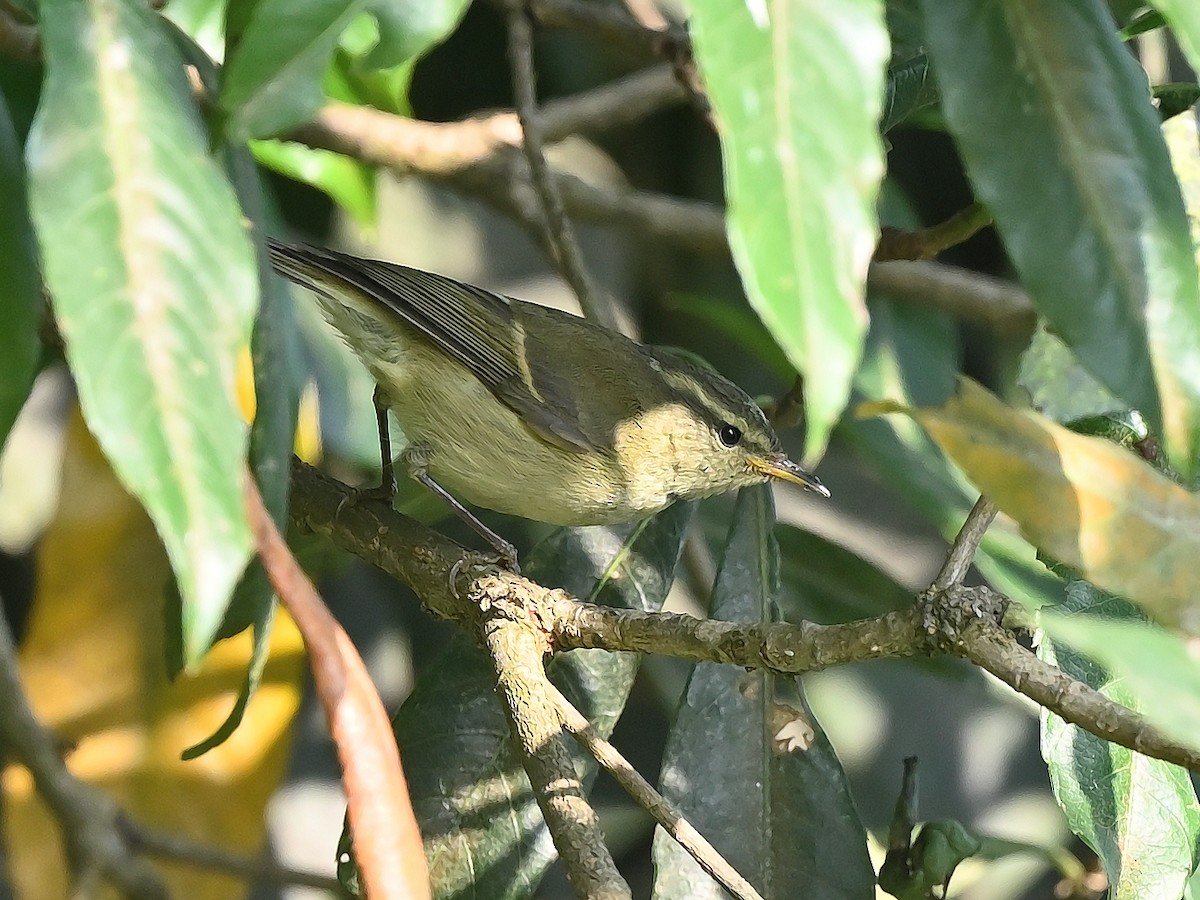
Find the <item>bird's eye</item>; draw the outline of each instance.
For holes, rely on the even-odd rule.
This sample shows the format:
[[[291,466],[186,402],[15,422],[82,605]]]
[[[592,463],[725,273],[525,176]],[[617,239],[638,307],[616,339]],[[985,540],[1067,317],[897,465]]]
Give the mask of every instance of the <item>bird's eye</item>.
[[[728,423],[723,423],[718,430],[718,435],[719,439],[723,445],[730,448],[736,446],[742,438],[742,431],[733,425]]]

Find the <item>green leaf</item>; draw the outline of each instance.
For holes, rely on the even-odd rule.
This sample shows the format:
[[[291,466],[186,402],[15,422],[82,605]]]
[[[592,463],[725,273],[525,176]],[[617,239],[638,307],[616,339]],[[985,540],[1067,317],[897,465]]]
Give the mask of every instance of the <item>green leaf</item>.
[[[507,721],[495,695],[493,669],[476,643],[462,635],[427,673],[395,716],[393,725],[405,764],[414,809],[423,834],[435,897],[529,898],[556,854],[526,776],[509,744]],[[687,504],[677,504],[658,516],[633,526],[558,529],[523,559],[529,576],[544,585],[561,587],[578,597],[606,605],[657,611],[669,590],[692,509]],[[610,734],[625,703],[638,667],[638,655],[592,650],[578,650],[555,656],[548,669],[552,679],[603,736]],[[571,745],[579,771],[590,781],[595,769],[591,758]],[[351,880],[348,872],[338,874],[344,884]]]
[[[373,0],[368,10],[376,19],[379,37],[377,43],[363,61],[368,68],[384,69],[396,67],[414,60],[445,39],[458,25],[469,4],[469,0]]]
[[[821,455],[847,400],[867,329],[867,315],[863,299],[866,270],[878,236],[874,207],[883,168],[882,142],[878,130],[888,43],[879,0],[848,0],[834,4],[802,0],[795,2],[729,3],[724,0],[692,0],[690,22],[697,59],[718,121],[724,160],[730,244],[750,301],[803,378],[807,424],[805,458],[810,465]]]
[[[259,264],[258,275],[262,301],[251,344],[255,395],[255,414],[250,433],[250,464],[265,504],[278,528],[286,534],[290,467],[302,376],[296,327],[286,287],[270,268],[265,242],[259,233],[255,241]],[[237,584],[219,636],[233,636],[248,627],[253,629],[252,653],[247,670],[231,713],[209,738],[183,751],[184,760],[200,756],[227,740],[240,724],[265,670],[277,601],[262,564],[256,558]],[[263,186],[249,151],[243,145],[227,150],[227,162],[244,208],[255,222],[262,223],[266,217]]]
[[[313,186],[326,194],[361,225],[368,228],[374,225],[376,209],[375,171],[373,167],[338,153],[309,147],[296,143],[272,140],[250,141],[250,147],[256,160],[263,165],[287,177]]]
[[[916,112],[937,104],[939,97],[926,54],[921,54],[892,65],[888,69],[880,131],[885,134],[895,126]]]
[[[1089,417],[1128,412],[1127,405],[1115,397],[1079,365],[1070,349],[1040,322],[1028,349],[1021,356],[1018,382],[1029,392],[1034,408],[1055,421],[1063,424]]]
[[[1071,827],[1100,857],[1110,878],[1109,897],[1118,900],[1180,896],[1195,865],[1195,849],[1200,838],[1200,807],[1187,770],[1099,739],[1043,709],[1042,714],[1042,752],[1048,764],[1052,786]],[[1166,632],[1149,633],[1150,628],[1130,605],[1077,580],[1067,586],[1067,601],[1052,615],[1042,615],[1048,632],[1056,638],[1041,638],[1038,656],[1118,703],[1140,710],[1179,736],[1181,719],[1190,719],[1190,746],[1200,747],[1200,681],[1181,641]]]
[[[1112,19],[1100,0],[968,0],[952,3],[925,0],[926,34],[942,93],[942,106],[978,196],[993,212],[998,231],[1037,307],[1092,375],[1162,432],[1172,464],[1187,477],[1196,471],[1200,413],[1200,285],[1179,188],[1171,169],[1143,71],[1117,37]]]
[[[208,142],[194,110],[180,60],[149,8],[116,0],[100,0],[86,5],[54,0],[42,4],[41,28],[47,74],[41,103],[27,149],[34,216],[56,314],[87,422],[123,482],[147,507],[167,550],[182,591],[185,658],[194,664],[208,648],[251,551],[251,536],[243,511],[242,486],[247,436],[233,393],[235,358],[247,346],[257,296],[254,263],[233,192],[205,148]]]
[[[366,6],[366,0],[260,0],[252,5],[231,49],[227,52],[218,104],[225,119],[225,129],[231,138],[272,137],[312,118],[323,102],[321,83],[342,32]]]
[[[798,679],[713,663],[695,664],[665,750],[661,779],[663,794],[679,806],[688,820],[766,897],[794,896],[799,885],[807,898],[873,898],[875,875],[866,847],[866,833],[852,801],[841,764],[809,708]],[[766,624],[778,620],[779,552],[772,533],[775,517],[769,487],[755,487],[740,491],[712,598],[711,619]],[[725,898],[724,890],[660,828],[654,838],[655,900]]]
[[[1200,85],[1190,82],[1180,82],[1155,85],[1152,91],[1152,96],[1160,117],[1164,122],[1190,111],[1200,99]]]
[[[1200,6],[1192,0],[1157,0],[1154,4],[1165,18],[1171,27],[1172,31],[1194,72],[1200,74]]]
[[[1193,656],[1185,639],[1151,623],[1120,621],[1098,617],[1068,617],[1043,610],[1041,623],[1047,634],[1090,656],[1126,682],[1125,688],[1149,720],[1174,739],[1196,750],[1200,750],[1200,679]]]
[[[20,145],[3,94],[0,94],[0,324],[0,451],[28,395],[36,374],[40,350],[37,327],[41,299],[36,244],[27,206],[25,174]]]

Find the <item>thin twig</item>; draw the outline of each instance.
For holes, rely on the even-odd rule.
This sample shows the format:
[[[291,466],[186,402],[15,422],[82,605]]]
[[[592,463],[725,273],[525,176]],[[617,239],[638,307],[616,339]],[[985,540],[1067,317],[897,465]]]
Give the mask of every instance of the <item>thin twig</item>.
[[[142,854],[240,878],[249,884],[290,885],[310,887],[324,890],[336,896],[349,896],[336,878],[290,868],[273,860],[250,857],[187,840],[179,836],[155,831],[126,818],[121,821],[122,831],[132,847]]]
[[[632,898],[631,890],[621,876],[608,849],[596,813],[587,800],[585,788],[562,738],[561,725],[553,700],[554,690],[545,673],[542,662],[546,647],[545,640],[527,623],[509,618],[502,604],[493,604],[480,629],[495,670],[510,727],[524,767],[568,877],[580,898]]]
[[[75,778],[65,766],[53,736],[39,723],[30,706],[22,685],[15,645],[0,603],[0,744],[7,759],[27,767],[38,791],[59,823],[66,844],[69,863],[76,882],[75,894],[83,887],[109,882],[133,900],[163,900],[169,896],[166,886],[154,868],[136,855],[124,839],[118,825],[120,813],[116,803],[107,795]]]
[[[935,590],[943,591],[953,585],[961,584],[972,564],[976,552],[988,528],[997,514],[997,508],[993,503],[981,495],[972,508],[955,538],[946,560],[931,586]]]
[[[544,241],[549,248],[559,270],[574,292],[585,315],[590,319],[610,329],[618,328],[618,319],[611,305],[605,302],[587,271],[574,230],[566,214],[556,180],[545,158],[543,135],[537,107],[533,53],[533,29],[528,13],[520,0],[512,0],[507,13],[508,53],[512,74],[517,113],[523,133],[522,147],[540,203],[544,230]]]
[[[685,817],[682,811],[661,794],[627,761],[613,745],[599,735],[588,721],[563,694],[551,685],[553,696],[564,725],[626,791],[636,803],[649,813],[670,836],[711,876],[738,900],[762,900],[761,895],[696,829]]]
[[[929,260],[950,248],[966,241],[993,222],[991,212],[981,203],[977,201],[937,225],[914,231],[905,231],[885,226],[874,254],[875,261],[904,260]]]

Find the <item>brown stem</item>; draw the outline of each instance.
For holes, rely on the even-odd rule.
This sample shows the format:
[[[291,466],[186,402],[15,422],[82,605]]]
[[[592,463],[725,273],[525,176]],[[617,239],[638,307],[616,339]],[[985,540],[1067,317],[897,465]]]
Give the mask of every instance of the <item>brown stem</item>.
[[[991,213],[978,200],[939,224],[915,231],[906,231],[884,226],[873,258],[880,262],[892,260],[929,260],[948,249],[964,242],[992,223]]]
[[[585,316],[610,329],[617,329],[618,320],[611,305],[603,300],[588,272],[573,227],[566,214],[557,182],[545,158],[543,134],[537,104],[533,55],[533,29],[527,10],[519,0],[512,0],[507,13],[508,49],[517,112],[523,136],[521,143],[541,211],[539,222],[543,240],[561,273],[576,295]]]
[[[266,508],[251,475],[247,471],[244,487],[244,499],[258,554],[273,589],[297,625],[309,655],[317,695],[321,700],[342,768],[348,803],[347,818],[354,835],[354,852],[367,894],[385,900],[423,900],[431,895],[424,851],[388,716],[361,659],[344,630],[338,625],[291,553]]]
[[[590,722],[551,684],[554,700],[564,725],[641,807],[648,812],[669,835],[711,876],[738,900],[764,900],[757,891],[688,821],[681,810],[659,793],[619,752],[613,745],[596,733]]]
[[[566,868],[568,878],[581,898],[632,898],[631,891],[619,873],[604,840],[597,815],[587,801],[585,789],[562,738],[561,725],[554,700],[555,691],[546,676],[541,659],[548,648],[544,638],[528,622],[510,618],[507,605],[496,602],[486,612],[480,630],[492,660],[509,723],[525,769],[555,845]]]
[[[23,688],[15,644],[0,602],[0,744],[7,759],[24,765],[29,771],[36,787],[61,828],[77,893],[91,887],[98,891],[102,882],[109,882],[132,900],[165,900],[169,895],[165,884],[151,866],[136,855],[119,828],[120,810],[109,796],[77,779],[66,767],[54,737],[37,720]]]

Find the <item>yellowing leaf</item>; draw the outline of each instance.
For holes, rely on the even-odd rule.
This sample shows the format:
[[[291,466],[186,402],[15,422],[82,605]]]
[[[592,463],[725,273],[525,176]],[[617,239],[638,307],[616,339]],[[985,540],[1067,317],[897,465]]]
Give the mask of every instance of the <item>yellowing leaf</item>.
[[[168,561],[150,520],[118,483],[77,415],[70,428],[64,463],[62,505],[41,546],[38,563],[38,592],[22,650],[22,675],[36,716],[70,747],[66,759],[73,773],[110,793],[137,823],[248,856],[258,852],[264,839],[263,808],[282,776],[288,755],[290,726],[297,708],[303,656],[299,634],[285,614],[278,615],[264,678],[246,713],[245,721],[228,742],[195,762],[182,762],[181,750],[208,736],[224,719],[237,694],[250,654],[249,633],[217,645],[193,675],[167,682],[163,644],[163,590],[169,574]],[[21,898],[67,897],[66,867],[54,822],[33,789],[27,771],[14,766],[3,773],[4,811],[11,873]],[[191,868],[174,866],[163,870],[173,895],[198,900],[238,897],[247,890],[243,882]]]
[[[1041,550],[1078,571],[1084,579],[1112,593],[1127,597],[1161,622],[1200,635],[1200,499],[1119,446],[1103,439],[1076,434],[1031,411],[1013,409],[972,381],[962,379],[958,394],[941,407],[909,410],[896,406],[874,405],[874,411],[906,411],[916,418],[977,486],[1020,526],[1023,535]]]

